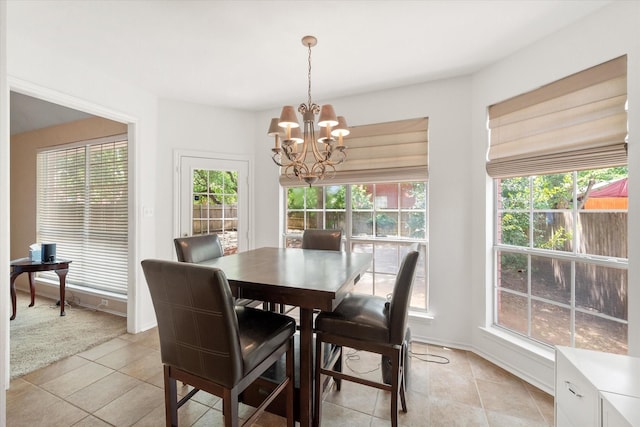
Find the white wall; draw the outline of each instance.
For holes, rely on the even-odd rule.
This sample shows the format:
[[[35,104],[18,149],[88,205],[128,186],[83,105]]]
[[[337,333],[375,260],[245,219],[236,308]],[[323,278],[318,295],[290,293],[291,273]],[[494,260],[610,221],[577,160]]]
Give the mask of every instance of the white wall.
[[[469,293],[474,302],[473,318],[469,325],[473,336],[472,345],[476,351],[545,389],[553,391],[553,363],[548,354],[523,351],[508,340],[481,329],[488,318],[484,309],[490,299],[486,284],[491,282],[490,246],[492,239],[492,189],[484,168],[487,138],[486,129],[486,106],[511,97],[624,54],[628,54],[629,130],[629,156],[630,200],[628,221],[629,231],[629,330],[630,352],[637,355],[640,351],[640,312],[636,309],[640,304],[640,242],[631,236],[640,236],[640,152],[637,146],[637,136],[640,131],[640,115],[637,107],[640,103],[640,2],[615,2],[581,21],[516,53],[474,75],[472,106],[472,137],[470,149],[471,178],[469,182],[469,196],[473,206],[469,218],[471,222],[470,247],[472,255],[470,268],[472,272]]]
[[[177,190],[174,186],[174,180],[178,172],[174,164],[174,151],[188,151],[214,157],[219,155],[241,156],[253,164],[254,138],[254,113],[224,109],[172,100],[160,100],[158,112],[157,175],[155,179],[158,191],[156,208],[157,248],[156,256],[165,259],[173,259],[175,250],[173,244],[173,238],[177,237],[175,226],[174,204],[179,204],[177,197]],[[254,207],[250,206],[249,228],[250,236],[253,231],[253,221]],[[254,204],[250,197],[250,205]]]
[[[156,251],[156,218],[142,216],[143,207],[155,205],[156,187],[155,153],[157,125],[157,102],[153,96],[134,87],[113,79],[79,59],[67,57],[67,52],[46,50],[25,40],[13,40],[9,25],[7,53],[7,63],[10,88],[33,96],[114,120],[129,123],[129,154],[133,172],[130,177],[131,211],[130,247],[131,259],[129,285],[128,328],[129,332],[137,332],[155,326],[155,317],[140,266],[141,259],[154,256]],[[1,192],[5,195],[9,188],[3,182]]]
[[[9,118],[9,94],[6,75],[6,4],[3,0],[0,4],[0,235],[9,237],[9,173],[10,167],[9,132],[8,128]],[[0,304],[0,419],[0,425],[4,425],[6,421],[6,393],[3,391],[9,387],[9,319],[9,298],[2,298],[2,304]],[[0,277],[8,277],[10,273],[9,262],[9,255],[10,251],[9,238],[2,238],[0,242]],[[5,296],[9,294],[9,284],[8,280],[1,280],[0,285],[0,293]]]

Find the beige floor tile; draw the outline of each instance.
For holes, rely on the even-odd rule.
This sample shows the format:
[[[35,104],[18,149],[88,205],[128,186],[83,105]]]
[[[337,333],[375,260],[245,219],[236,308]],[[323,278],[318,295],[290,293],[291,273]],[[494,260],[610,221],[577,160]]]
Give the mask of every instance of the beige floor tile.
[[[11,382],[10,388],[7,392],[6,397],[6,409],[8,418],[10,414],[13,420],[17,420],[24,414],[39,410],[42,407],[47,407],[53,404],[61,402],[60,398],[48,392],[37,386],[22,380],[18,379]]]
[[[224,419],[222,413],[218,410],[213,409],[209,409],[205,414],[192,425],[192,427],[219,427],[224,426]]]
[[[139,379],[145,381],[150,378],[154,377],[159,374],[163,376],[163,368],[159,351],[150,348],[146,350],[146,354],[144,357],[137,359],[123,367],[119,369],[120,372]]]
[[[66,400],[86,411],[92,413],[105,406],[126,392],[141,384],[141,381],[124,374],[117,372],[113,372],[108,375],[68,396]]]
[[[501,413],[490,411],[486,411],[490,427],[549,427],[554,424],[548,424],[543,421],[537,421],[518,417]]]
[[[343,348],[343,372],[350,375],[354,375],[363,378],[369,379],[373,381],[382,381],[381,364],[381,357],[380,355],[363,351],[358,351],[348,348]]]
[[[407,392],[406,395],[407,413],[402,411],[400,398],[398,396],[398,423],[402,425],[413,426],[423,425],[428,426],[430,418],[429,398],[419,393]],[[377,418],[391,420],[391,393],[385,391],[379,390],[374,415]]]
[[[426,395],[428,396],[429,392],[430,374],[431,369],[428,362],[412,357],[408,363],[408,368],[406,373],[407,377],[407,382],[406,389],[415,392]]]
[[[90,362],[64,374],[41,385],[42,388],[60,397],[64,398],[108,375],[113,372],[113,370],[97,364]]]
[[[545,422],[532,398],[522,382],[520,384],[504,383],[496,383],[491,381],[477,380],[478,389],[484,409],[488,411],[499,412],[502,414],[530,420],[537,422]]]
[[[71,426],[89,415],[89,414],[77,408],[61,399],[55,401],[47,405],[42,404],[30,406],[27,410],[26,406],[17,410],[7,411],[7,426],[16,427],[51,426]]]
[[[129,344],[130,342],[119,337],[118,337],[80,353],[77,355],[89,360],[93,361]]]
[[[485,412],[482,408],[475,407],[456,402],[434,399],[429,401],[430,407],[430,422],[429,427],[488,427],[488,423]]]
[[[439,366],[431,369],[430,374],[430,380],[429,397],[444,400],[457,402],[476,407],[481,407],[481,403],[476,384],[472,376],[464,375],[455,375],[455,371],[449,369],[443,370]]]
[[[145,382],[149,383],[156,386],[160,388],[164,388],[164,374],[162,366],[160,366],[160,372],[158,372],[145,380]],[[180,393],[180,390],[178,390],[178,393]]]
[[[42,384],[57,378],[66,373],[90,362],[83,358],[76,356],[72,356],[54,363],[50,365],[37,370],[22,377],[25,380],[31,383],[38,385]]]
[[[190,400],[178,409],[178,426],[191,426],[206,413],[209,409],[208,407],[197,402]],[[165,423],[165,405],[163,404],[156,408],[133,425],[135,427],[150,427],[163,426]]]
[[[137,343],[131,343],[103,356],[95,360],[95,362],[116,370],[118,370],[141,358],[145,357],[150,351],[155,351],[147,347]]]
[[[213,395],[204,391],[200,391],[194,395],[191,400],[198,402],[208,407],[212,408],[217,405],[221,398]],[[178,385],[178,395],[183,396],[189,392],[193,388],[189,386],[182,386]]]
[[[160,350],[159,337],[157,328],[153,328],[146,331],[135,334],[126,334],[120,337],[131,342],[137,343],[147,347],[154,348]]]
[[[160,406],[164,406],[164,395],[163,390],[159,388],[146,383],[142,383],[122,395],[94,413],[94,415],[107,422],[115,426],[131,426]]]
[[[91,415],[84,418],[72,426],[73,427],[109,427],[111,426],[107,423],[99,419],[94,416]]]
[[[390,420],[373,417],[372,418],[371,423],[371,427],[389,427],[390,425]],[[412,426],[407,426],[405,423],[404,425],[400,419],[399,418],[398,423],[399,427],[414,427]],[[423,427],[422,426],[426,427],[426,424],[422,424],[419,426]]]
[[[534,400],[540,412],[548,424],[553,425],[554,421],[555,412],[554,411],[554,397],[551,395],[531,385],[525,383],[525,387],[529,392]]]
[[[361,427],[369,427],[372,419],[371,415],[366,414],[326,402],[322,407],[321,425],[326,426],[338,426]]]
[[[490,381],[501,383],[521,383],[520,379],[514,375],[473,353],[468,353],[468,358],[473,374],[475,378]]]
[[[328,402],[367,414],[372,415],[374,411],[378,392],[377,388],[369,387],[355,383],[346,381],[342,381],[341,390],[337,391],[334,383],[325,396],[324,402]]]

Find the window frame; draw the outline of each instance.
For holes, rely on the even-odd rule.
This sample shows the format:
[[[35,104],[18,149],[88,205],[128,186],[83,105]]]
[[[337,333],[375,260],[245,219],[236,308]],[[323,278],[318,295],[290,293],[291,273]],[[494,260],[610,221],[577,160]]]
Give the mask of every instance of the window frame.
[[[425,297],[423,303],[425,307],[411,306],[410,310],[418,312],[428,312],[429,306],[428,257],[429,251],[428,226],[429,222],[428,213],[428,180],[412,180],[404,181],[379,182],[375,181],[364,184],[359,183],[353,184],[323,183],[312,188],[322,188],[322,208],[306,209],[306,190],[305,194],[305,207],[301,209],[294,209],[295,212],[303,212],[303,227],[307,229],[307,212],[316,212],[321,215],[320,228],[326,228],[326,212],[342,212],[342,209],[327,209],[326,198],[326,187],[337,186],[345,186],[345,228],[343,232],[343,249],[350,253],[356,244],[372,244],[373,259],[371,268],[367,271],[366,275],[372,275],[373,285],[373,293],[376,294],[376,283],[377,275],[383,274],[390,275],[385,272],[377,272],[375,258],[376,243],[383,243],[398,244],[398,258],[402,252],[401,248],[415,242],[419,243],[421,255],[420,259],[424,273]],[[374,187],[371,211],[375,222],[376,207],[375,194],[375,186],[382,184],[396,184],[400,186],[406,183],[413,183],[415,182],[424,183],[425,208],[420,210],[425,216],[425,235],[423,239],[398,237],[380,237],[375,235],[375,223],[372,226],[372,236],[352,236],[352,215],[355,211],[352,208],[351,185],[373,185]],[[289,209],[288,208],[288,189],[293,188],[306,188],[298,184],[298,185],[281,186],[283,198],[281,222],[283,231],[280,243],[281,247],[288,247],[288,240],[302,241],[302,233],[289,233],[287,226]],[[403,212],[411,212],[402,208],[399,202],[395,210],[400,217]],[[382,212],[388,212],[388,209],[383,209]],[[397,260],[398,266],[401,259]]]
[[[491,317],[493,326],[512,334],[520,336],[543,346],[552,348],[554,345],[536,338],[532,335],[533,325],[533,311],[532,306],[534,302],[554,305],[570,311],[570,347],[576,347],[576,335],[577,331],[576,314],[586,314],[628,326],[628,320],[617,318],[604,313],[595,312],[579,306],[576,297],[576,264],[593,265],[608,268],[622,269],[628,271],[628,258],[580,253],[576,241],[579,235],[577,231],[578,221],[574,219],[572,232],[574,237],[571,251],[565,251],[539,248],[535,247],[534,236],[535,231],[534,218],[536,213],[551,211],[551,209],[536,209],[534,202],[534,187],[533,182],[536,176],[551,175],[554,174],[540,174],[511,178],[527,178],[529,182],[529,194],[528,207],[524,209],[503,209],[499,207],[501,196],[499,181],[507,178],[493,178],[493,185],[494,198],[493,202],[492,285]],[[534,294],[532,287],[532,278],[531,261],[532,257],[540,257],[570,262],[570,295],[568,303],[549,299]],[[518,254],[527,255],[527,291],[523,292],[500,286],[501,253]],[[526,334],[508,327],[499,323],[499,302],[501,291],[527,299],[527,330]],[[504,211],[515,212],[526,212],[529,216],[528,247],[499,243],[502,215]],[[579,194],[578,187],[577,171],[571,171],[572,181],[572,207],[564,209],[553,209],[554,212],[569,212],[576,218],[586,210],[578,208],[577,194]],[[613,210],[594,210],[594,212],[610,212],[621,211],[628,212],[628,210],[611,209]],[[628,347],[628,333],[626,346]]]

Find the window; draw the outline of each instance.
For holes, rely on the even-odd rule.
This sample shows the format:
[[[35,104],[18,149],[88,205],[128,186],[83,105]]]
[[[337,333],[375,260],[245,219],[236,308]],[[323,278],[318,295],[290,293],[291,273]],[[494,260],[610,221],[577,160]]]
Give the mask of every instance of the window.
[[[621,56],[489,107],[490,146],[486,171],[495,179],[494,302],[494,323],[536,341],[550,345],[564,345],[627,354],[627,189],[627,57]]]
[[[571,346],[627,354],[627,224],[626,193],[627,167],[612,168],[536,176],[496,179],[497,221],[494,251],[496,263],[495,306],[495,320],[496,324],[546,344]]]
[[[426,273],[427,251],[427,195],[426,180],[400,183],[391,182],[387,183],[330,185],[322,187],[287,187],[287,204],[284,243],[285,247],[300,247],[302,230],[309,228],[342,229],[345,237],[345,247],[348,251],[373,253],[373,268],[360,280],[355,291],[378,295],[385,297],[392,292],[393,284],[402,259],[408,250],[409,245],[414,242],[421,242],[421,256],[414,281],[411,305],[413,309],[426,310],[428,306]]]
[[[57,257],[73,260],[67,278],[67,284],[126,295],[128,280],[128,160],[126,135],[95,140],[39,152],[37,159],[37,237],[40,242],[57,244]],[[48,279],[57,284],[57,277],[53,274],[41,274],[41,278]]]
[[[192,231],[192,235],[215,233],[219,236],[225,255],[238,253],[238,171],[194,169],[192,182],[193,186]]]

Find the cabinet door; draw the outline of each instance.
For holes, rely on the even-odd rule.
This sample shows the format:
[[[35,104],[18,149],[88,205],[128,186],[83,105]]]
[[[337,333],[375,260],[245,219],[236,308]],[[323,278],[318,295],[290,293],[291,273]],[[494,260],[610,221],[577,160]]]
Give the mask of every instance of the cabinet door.
[[[569,362],[561,352],[556,352],[556,404],[558,409],[557,413],[563,413],[566,417],[569,425],[577,427],[595,427],[599,426],[599,410],[600,400],[598,391],[573,364]]]
[[[573,425],[569,419],[560,408],[556,408],[556,418],[555,427],[577,427]]]
[[[602,427],[631,427],[640,425],[640,399],[635,397],[620,395],[613,393],[601,392],[602,411]]]

